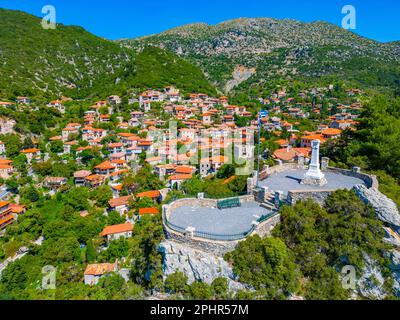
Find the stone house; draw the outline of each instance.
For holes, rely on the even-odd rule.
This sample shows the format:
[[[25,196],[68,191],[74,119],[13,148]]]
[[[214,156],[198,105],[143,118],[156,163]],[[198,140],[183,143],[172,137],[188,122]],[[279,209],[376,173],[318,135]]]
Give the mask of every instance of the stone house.
[[[128,223],[109,226],[105,227],[101,233],[100,232],[100,236],[104,238],[107,242],[120,239],[121,238],[127,238],[132,236],[133,230],[133,224],[128,222]]]
[[[89,285],[92,286],[97,284],[102,277],[108,274],[113,273],[118,271],[118,266],[117,261],[114,263],[109,263],[93,264],[89,264],[86,269],[84,273],[84,281],[85,285]]]

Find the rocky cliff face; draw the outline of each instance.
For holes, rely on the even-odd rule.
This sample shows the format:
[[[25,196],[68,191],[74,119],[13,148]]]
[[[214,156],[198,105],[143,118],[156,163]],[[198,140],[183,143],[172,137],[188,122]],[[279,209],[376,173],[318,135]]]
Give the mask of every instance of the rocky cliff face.
[[[396,204],[390,199],[383,194],[378,190],[374,188],[369,189],[365,186],[361,185],[356,185],[354,189],[359,198],[367,204],[372,206],[375,210],[378,218],[382,221],[396,227],[400,227],[400,214]]]
[[[237,278],[234,274],[229,264],[220,257],[202,251],[196,250],[182,244],[169,240],[160,243],[159,251],[163,254],[163,263],[164,275],[167,276],[178,271],[180,271],[187,275],[189,284],[195,281],[201,281],[210,284],[215,278],[224,277],[228,279],[229,287],[232,291],[243,289],[245,288],[243,284],[237,282]]]
[[[374,260],[365,254],[364,257],[365,267],[363,273],[361,277],[357,282],[357,287],[360,295],[366,298],[374,300],[383,300],[388,295],[384,287],[385,279],[383,276],[379,267]]]
[[[393,250],[390,254],[390,256],[392,263],[390,267],[391,271],[392,271],[394,283],[393,287],[396,293],[396,297],[400,297],[400,251],[396,250]]]
[[[247,68],[244,66],[240,65],[235,68],[235,69],[232,75],[233,79],[228,81],[225,86],[225,90],[223,90],[227,93],[232,90],[232,89],[248,79],[257,72],[255,68]]]

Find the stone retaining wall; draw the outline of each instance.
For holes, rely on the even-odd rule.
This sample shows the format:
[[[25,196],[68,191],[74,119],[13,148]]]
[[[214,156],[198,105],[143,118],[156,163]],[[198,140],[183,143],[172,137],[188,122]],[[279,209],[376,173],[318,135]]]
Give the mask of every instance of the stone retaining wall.
[[[201,251],[212,253],[218,256],[222,256],[228,252],[234,250],[239,241],[223,241],[209,240],[209,239],[185,236],[184,234],[177,232],[171,229],[164,224],[164,228],[165,234],[167,239],[170,239],[189,246],[194,249],[203,250]]]
[[[303,200],[309,199],[313,200],[322,206],[324,205],[327,199],[335,190],[299,190],[295,191],[290,191],[288,192],[287,201],[290,205],[294,206],[298,201]]]
[[[251,235],[258,235],[261,237],[270,236],[272,231],[275,227],[280,221],[280,214],[279,214],[266,221],[261,223],[260,224]]]

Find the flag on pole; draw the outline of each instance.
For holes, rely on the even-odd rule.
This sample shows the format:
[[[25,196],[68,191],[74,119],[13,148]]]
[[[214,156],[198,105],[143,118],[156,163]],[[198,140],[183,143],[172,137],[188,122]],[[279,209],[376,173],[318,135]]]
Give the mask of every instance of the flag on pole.
[[[269,113],[267,113],[269,112],[265,110],[261,110],[259,114],[259,127],[261,124],[261,119],[266,118],[267,118]]]

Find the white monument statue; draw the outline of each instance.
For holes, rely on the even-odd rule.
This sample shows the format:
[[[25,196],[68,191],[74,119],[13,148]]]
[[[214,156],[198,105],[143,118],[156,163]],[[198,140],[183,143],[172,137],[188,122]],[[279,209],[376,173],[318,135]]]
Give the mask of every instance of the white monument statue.
[[[312,154],[310,163],[309,168],[305,175],[304,176],[302,182],[301,180],[301,184],[312,185],[317,185],[321,186],[326,184],[327,182],[325,176],[321,170],[320,167],[319,155],[320,141],[318,140],[313,140],[311,144],[312,148]]]

